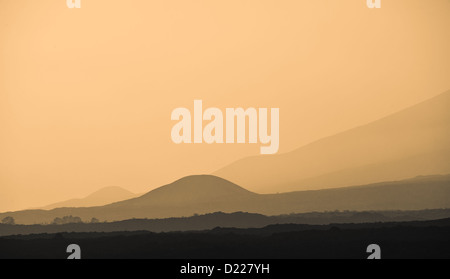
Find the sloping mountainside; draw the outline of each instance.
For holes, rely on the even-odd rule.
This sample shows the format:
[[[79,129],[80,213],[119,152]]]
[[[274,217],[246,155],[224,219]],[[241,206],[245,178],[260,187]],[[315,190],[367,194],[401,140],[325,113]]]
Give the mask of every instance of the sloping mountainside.
[[[196,214],[203,214],[221,211],[226,213],[239,211],[269,215],[275,215],[319,211],[351,210],[356,211],[383,210],[415,210],[445,208],[450,208],[450,175],[440,176],[419,177],[407,180],[333,189],[294,192],[277,194],[256,194],[248,191],[228,181],[218,177],[207,175],[200,175],[186,177],[167,185],[154,190],[140,197],[103,206],[80,208],[59,208],[51,210],[31,210],[1,213],[0,219],[10,215],[19,224],[51,223],[54,218],[70,215],[80,217],[83,221],[87,221],[94,217],[102,221],[111,221],[138,218],[153,218],[186,217]]]
[[[240,160],[213,173],[258,193],[282,192],[313,189],[333,188],[404,179],[421,175],[446,174],[450,172],[450,90],[431,99],[379,120],[315,142],[288,153],[276,155],[251,157]]]
[[[41,208],[47,210],[56,208],[67,207],[79,207],[100,206],[116,202],[133,198],[138,195],[127,190],[117,186],[111,186],[109,187],[105,187],[95,192],[84,198],[78,199],[72,199],[65,201],[52,204],[43,207]]]

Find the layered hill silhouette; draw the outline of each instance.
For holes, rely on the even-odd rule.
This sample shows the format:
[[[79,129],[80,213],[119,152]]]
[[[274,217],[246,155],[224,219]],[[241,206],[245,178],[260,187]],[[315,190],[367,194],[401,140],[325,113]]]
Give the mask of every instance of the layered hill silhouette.
[[[284,215],[272,216],[267,216],[260,214],[240,212],[230,213],[218,212],[187,217],[156,219],[132,219],[114,222],[96,223],[76,223],[41,225],[12,225],[0,224],[0,237],[18,235],[30,235],[54,233],[75,232],[100,232],[104,233],[109,232],[141,231],[160,232],[170,232],[193,231],[208,230],[216,228],[228,228],[229,231],[239,229],[246,229],[246,232],[251,232],[255,229],[271,225],[276,225],[285,224],[292,225],[294,224],[303,225],[295,227],[308,227],[315,230],[319,226],[326,225],[335,226],[338,224],[355,224],[373,223],[377,222],[378,226],[386,226],[390,223],[394,222],[438,220],[446,218],[450,220],[450,209],[435,209],[433,210],[405,211],[370,211],[360,212],[350,211],[316,212]],[[378,227],[375,224],[371,227]]]
[[[76,199],[72,199],[48,205],[41,208],[47,210],[56,208],[67,207],[81,207],[100,206],[108,204],[119,201],[125,200],[136,197],[137,195],[127,190],[117,186],[108,186],[110,187],[105,187],[91,194],[84,198]]]
[[[75,243],[81,247],[83,259],[99,258],[134,259],[203,259],[247,259],[302,259],[321,258],[325,259],[340,258],[367,259],[366,247],[372,242],[381,245],[383,259],[395,258],[438,259],[436,258],[448,259],[450,254],[450,243],[448,239],[450,232],[450,218],[426,221],[350,224],[315,225],[293,224],[277,224],[253,229],[229,228],[216,228],[209,230],[183,232],[157,233],[145,231],[84,232],[43,233],[28,235],[16,235],[0,237],[0,259],[41,259],[45,258],[56,259],[67,259],[67,245]],[[177,268],[172,270],[173,278],[179,275]],[[298,272],[297,266],[289,274]]]
[[[374,122],[320,140],[285,154],[244,158],[213,173],[256,192],[262,193],[281,192],[300,190],[332,188],[404,179],[421,175],[445,174],[450,172],[450,90],[433,98],[409,108]]]
[[[85,221],[96,218],[102,221],[116,221],[137,218],[153,218],[186,217],[198,214],[204,214],[218,211],[228,213],[240,211],[268,215],[275,215],[319,211],[351,210],[356,211],[387,210],[416,210],[446,208],[450,208],[450,175],[419,177],[407,180],[333,189],[291,192],[278,194],[256,194],[222,178],[209,175],[197,175],[183,178],[172,183],[161,187],[139,197],[102,206],[79,208],[59,208],[51,210],[30,210],[1,213],[0,219],[10,215],[19,224],[51,223],[54,218],[72,215],[79,217]]]

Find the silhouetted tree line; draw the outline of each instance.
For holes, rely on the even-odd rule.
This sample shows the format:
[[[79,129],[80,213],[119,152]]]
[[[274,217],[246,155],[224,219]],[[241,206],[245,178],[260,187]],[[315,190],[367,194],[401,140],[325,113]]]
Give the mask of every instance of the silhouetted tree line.
[[[379,224],[365,224],[363,228],[348,228],[336,226],[328,226],[321,230],[313,228],[294,232],[295,226],[289,225],[272,225],[268,234],[266,228],[258,229],[226,229],[218,228],[207,231],[162,233],[140,232],[84,233],[66,233],[31,235],[30,236],[20,235],[6,238],[0,237],[0,258],[48,258],[63,259],[67,258],[66,248],[68,244],[75,243],[81,247],[83,258],[88,259],[92,258],[171,259],[187,258],[192,259],[299,259],[306,258],[321,259],[349,258],[356,259],[365,259],[370,255],[366,249],[369,244],[378,244],[381,248],[381,258],[393,258],[448,259],[450,254],[450,243],[448,239],[450,232],[449,219],[434,222],[440,227],[430,223],[416,222],[397,223],[390,227],[375,227]]]
[[[15,223],[15,221],[13,217],[9,216],[6,217],[2,219],[2,224],[10,225],[14,225]]]
[[[65,216],[61,218],[60,217],[56,217],[53,221],[52,224],[60,225],[63,224],[70,224],[83,223],[82,219],[80,217],[76,216],[68,215],[70,216]],[[90,222],[91,223],[99,223],[99,220],[96,218],[92,218]]]

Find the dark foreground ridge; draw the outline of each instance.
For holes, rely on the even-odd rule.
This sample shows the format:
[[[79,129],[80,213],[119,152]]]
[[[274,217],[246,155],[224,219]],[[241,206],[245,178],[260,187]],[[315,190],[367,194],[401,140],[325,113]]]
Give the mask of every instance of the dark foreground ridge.
[[[365,211],[361,212],[353,211],[314,212],[272,216],[268,216],[260,214],[241,212],[228,213],[218,212],[187,217],[156,219],[135,219],[113,222],[84,223],[79,221],[79,218],[72,216],[67,217],[69,223],[63,224],[35,225],[12,225],[0,224],[0,236],[39,234],[47,234],[67,232],[109,232],[132,231],[169,232],[177,231],[208,230],[218,227],[228,227],[248,229],[251,228],[262,228],[270,225],[279,224],[294,224],[319,225],[353,223],[370,223],[381,222],[385,223],[394,222],[416,221],[435,220],[439,219],[450,218],[450,209],[435,209],[431,210],[405,211]]]
[[[67,258],[66,247],[72,243],[81,246],[81,257],[85,259],[94,258],[202,259],[226,259],[329,258],[348,258],[363,259],[368,257],[367,245],[374,244],[380,245],[382,258],[450,258],[450,219],[428,221],[352,224],[308,225],[295,224],[273,225],[258,229],[216,228],[212,230],[184,232],[156,233],[145,231],[101,233],[65,233],[2,237],[0,241],[0,258]]]

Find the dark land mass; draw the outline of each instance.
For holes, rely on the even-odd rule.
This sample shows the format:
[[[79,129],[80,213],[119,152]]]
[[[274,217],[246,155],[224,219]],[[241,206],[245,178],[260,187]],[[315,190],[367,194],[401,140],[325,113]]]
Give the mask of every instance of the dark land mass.
[[[426,221],[352,224],[310,225],[293,224],[273,225],[257,229],[217,228],[211,230],[184,232],[156,233],[143,231],[102,233],[63,233],[0,237],[0,258],[67,258],[66,247],[70,244],[78,244],[81,248],[81,257],[85,259],[94,258],[198,259],[232,259],[343,258],[363,259],[368,257],[367,246],[371,244],[378,244],[381,248],[381,257],[385,259],[390,258],[450,258],[450,218],[438,220]]]
[[[450,218],[450,209],[435,209],[433,210],[407,211],[373,211],[359,212],[349,211],[317,212],[272,216],[267,216],[259,214],[241,212],[229,213],[219,212],[188,217],[159,219],[133,219],[121,221],[105,223],[78,223],[42,225],[10,225],[0,224],[0,236],[17,235],[70,232],[106,232],[139,231],[164,232],[179,231],[206,230],[218,227],[249,228],[262,228],[269,225],[280,224],[293,224],[320,225],[344,223],[369,223],[380,222],[384,223],[391,222],[435,220],[437,219]]]

